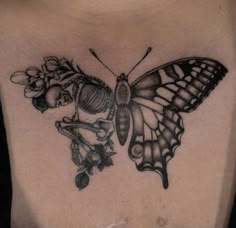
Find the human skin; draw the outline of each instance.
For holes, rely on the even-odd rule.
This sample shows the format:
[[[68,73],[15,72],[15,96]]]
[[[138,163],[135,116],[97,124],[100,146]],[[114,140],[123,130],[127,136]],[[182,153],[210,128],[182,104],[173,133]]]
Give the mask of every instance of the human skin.
[[[114,227],[141,228],[145,227],[150,228],[162,227],[169,228],[226,228],[235,188],[235,105],[235,72],[235,30],[233,26],[235,5],[234,1],[211,0],[191,1],[162,1],[158,0],[138,1],[124,0],[113,2],[107,0],[99,1],[67,1],[57,0],[45,1],[39,0],[17,1],[12,0],[0,2],[0,67],[1,99],[3,106],[10,155],[13,186],[12,228],[31,227],[56,227],[60,228],[69,227],[101,228]],[[162,64],[185,57],[198,56],[216,59],[226,66],[229,72],[207,99],[194,112],[183,115],[185,129],[180,147],[177,148],[175,157],[168,164],[170,184],[169,189],[163,190],[160,176],[151,172],[138,172],[127,154],[129,143],[121,147],[115,134],[113,138],[115,146],[114,166],[92,176],[92,182],[84,191],[79,191],[74,184],[75,167],[71,160],[70,141],[57,132],[54,122],[73,112],[73,105],[49,110],[43,114],[34,109],[29,99],[24,98],[22,87],[13,85],[9,79],[12,73],[33,65],[40,66],[43,57],[52,55],[72,59],[88,74],[96,76],[107,83],[111,88],[115,89],[116,79],[88,52],[89,48],[93,48],[112,70],[119,74],[123,72],[127,73],[150,45],[154,49],[140,66],[129,76],[131,82],[147,71]],[[88,121],[93,120],[90,115],[84,114],[83,118]],[[85,133],[86,137],[90,137],[89,133]]]

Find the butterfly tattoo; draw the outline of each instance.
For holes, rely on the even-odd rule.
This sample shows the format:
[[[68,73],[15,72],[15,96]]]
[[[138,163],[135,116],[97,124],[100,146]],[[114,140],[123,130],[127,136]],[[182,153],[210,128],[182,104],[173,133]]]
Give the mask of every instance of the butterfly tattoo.
[[[116,75],[98,56],[93,49],[90,49],[91,54],[108,70],[115,76],[117,81],[114,89],[110,88],[108,84],[96,77],[87,74],[77,65],[65,58],[60,59],[54,56],[45,57],[41,67],[30,67],[23,71],[17,71],[11,75],[11,82],[24,86],[24,96],[32,100],[33,106],[42,113],[49,109],[57,108],[71,104],[75,105],[75,111],[71,117],[65,117],[55,123],[57,130],[71,140],[72,161],[79,168],[75,180],[76,186],[81,190],[88,186],[95,169],[101,170],[114,164],[112,158],[115,154],[112,136],[115,131],[119,142],[122,146],[128,143],[128,156],[135,164],[138,171],[154,171],[162,177],[163,188],[167,189],[169,185],[167,167],[168,162],[174,157],[176,149],[181,143],[181,138],[184,132],[184,127],[181,113],[189,113],[195,110],[220,82],[228,71],[221,63],[213,59],[198,57],[183,58],[157,67],[145,73],[132,82],[128,78],[131,72],[145,59],[152,49],[149,47],[144,55],[127,74]],[[93,115],[98,114],[103,114],[92,123],[81,120],[80,111]],[[96,143],[92,143],[82,134],[81,130],[86,130],[93,133],[96,138]]]

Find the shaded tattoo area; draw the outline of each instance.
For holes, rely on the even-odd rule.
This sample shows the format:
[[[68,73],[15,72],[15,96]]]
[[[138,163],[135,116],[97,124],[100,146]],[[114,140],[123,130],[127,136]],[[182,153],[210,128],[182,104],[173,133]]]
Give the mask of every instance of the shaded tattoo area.
[[[36,109],[42,112],[46,111],[49,108],[56,108],[61,106],[65,106],[73,101],[70,93],[66,89],[74,82],[66,83],[62,82],[69,76],[74,76],[80,73],[80,69],[73,66],[72,62],[64,58],[60,59],[54,56],[44,57],[44,62],[41,66],[41,68],[35,67],[30,67],[23,71],[18,71],[12,74],[11,78],[11,82],[24,86],[24,97],[32,99],[32,103]],[[75,77],[71,78],[75,80]]]
[[[115,130],[112,121],[114,113],[114,106],[112,101],[113,95],[112,91],[105,83],[98,79],[84,74],[78,65],[73,65],[73,62],[64,58],[60,59],[54,56],[45,57],[41,68],[34,67],[30,67],[23,71],[18,71],[12,74],[11,81],[16,84],[24,86],[24,96],[32,100],[33,106],[42,113],[49,109],[58,108],[73,103],[75,107],[75,111],[71,117],[65,117],[60,121],[56,121],[56,127],[60,133],[72,140],[71,144],[72,160],[78,168],[78,173],[75,179],[76,186],[80,189],[85,188],[89,183],[89,176],[93,175],[95,167],[102,172],[105,167],[113,166],[112,156],[116,153],[113,150],[113,142],[110,138]],[[84,122],[79,119],[79,109],[90,114],[94,114],[108,112],[107,118],[99,118],[93,123]],[[92,144],[81,135],[80,129],[85,129],[95,133],[97,140],[97,144]]]
[[[167,168],[167,164],[175,155],[175,151],[181,144],[181,138],[184,132],[182,113],[189,113],[195,110],[210,94],[224,77],[228,71],[221,63],[213,59],[202,57],[192,57],[179,59],[157,67],[145,73],[130,83],[128,78],[131,73],[146,57],[153,50],[149,47],[144,55],[131,69],[127,74],[116,75],[98,56],[93,49],[89,49],[91,53],[116,79],[116,85],[113,90],[103,81],[82,71],[80,67],[71,60],[51,56],[44,58],[44,63],[40,67],[30,67],[23,71],[18,71],[12,74],[11,81],[24,87],[24,96],[32,100],[33,106],[42,113],[49,109],[58,108],[72,103],[75,109],[71,116],[66,116],[55,123],[57,130],[71,140],[72,161],[79,168],[75,180],[76,185],[80,190],[89,185],[90,178],[96,168],[101,171],[114,164],[111,156],[115,155],[112,138],[113,132],[117,135],[120,145],[124,146],[131,135],[128,150],[129,158],[134,162],[138,171],[153,171],[160,175],[164,189],[168,188],[169,184]],[[103,116],[89,122],[83,121],[80,117],[80,110],[90,115],[103,114]],[[96,138],[96,143],[90,143],[81,131],[86,130],[92,133]]]

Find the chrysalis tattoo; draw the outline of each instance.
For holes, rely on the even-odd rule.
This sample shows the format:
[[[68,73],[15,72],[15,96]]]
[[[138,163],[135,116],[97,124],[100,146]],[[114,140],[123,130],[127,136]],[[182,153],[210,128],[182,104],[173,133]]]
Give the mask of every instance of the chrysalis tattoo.
[[[135,164],[138,171],[154,171],[161,176],[164,189],[168,188],[168,180],[167,163],[174,157],[176,148],[181,145],[181,137],[184,131],[184,127],[181,113],[188,113],[194,111],[212,91],[227,73],[227,69],[219,62],[210,58],[193,57],[176,60],[153,69],[143,74],[136,80],[130,83],[128,79],[130,74],[146,57],[151,51],[150,46],[141,60],[126,74],[116,75],[98,56],[94,50],[90,49],[91,54],[108,70],[117,78],[116,86],[113,90],[104,82],[98,78],[87,74],[77,65],[65,58],[60,59],[54,56],[46,57],[41,68],[30,67],[23,71],[18,71],[12,74],[11,82],[25,86],[24,93],[25,97],[32,99],[32,103],[35,108],[43,113],[48,109],[57,108],[74,103],[75,111],[71,117],[65,117],[60,121],[56,121],[55,125],[58,131],[71,140],[72,160],[78,168],[78,173],[75,179],[76,186],[81,190],[88,185],[95,168],[101,171],[105,168],[113,165],[112,156],[116,154],[113,147],[112,134],[116,132],[120,145],[129,144],[128,155]],[[82,121],[79,114],[80,110],[89,114],[104,114],[105,118],[98,118],[94,123]],[[81,132],[82,128],[95,134],[97,143],[90,143]]]

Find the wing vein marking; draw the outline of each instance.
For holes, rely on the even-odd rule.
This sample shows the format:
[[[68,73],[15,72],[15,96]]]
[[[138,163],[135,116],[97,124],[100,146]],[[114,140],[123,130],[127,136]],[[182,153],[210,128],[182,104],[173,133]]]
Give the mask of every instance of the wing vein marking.
[[[199,82],[201,85],[202,83],[202,88],[203,86],[204,88],[205,84],[201,82],[198,78],[191,75],[189,76],[192,77],[193,81],[192,79],[192,82],[195,80]]]
[[[169,103],[170,103],[170,100],[169,100],[161,95],[159,93],[158,95],[153,98],[160,98],[164,100]],[[153,99],[154,102],[159,104],[162,105],[162,104],[154,100]]]
[[[154,159],[154,144],[153,146],[154,139],[153,134],[153,130],[151,130],[151,141],[152,141],[151,145],[151,149],[152,153],[151,152],[152,162]]]
[[[179,89],[178,87],[177,91],[172,90],[172,89],[166,86],[170,85],[174,85],[171,83],[169,83],[163,86],[163,88],[164,88],[173,93],[174,93],[175,98],[179,98],[185,102],[188,103],[189,101],[182,97],[178,94]]]
[[[187,84],[186,88],[185,88],[179,84],[177,85],[186,92],[187,92],[194,98],[198,99],[198,97],[188,90],[185,89],[189,86],[193,86],[191,85],[187,83]],[[202,92],[198,90],[201,94]],[[194,86],[194,88],[195,88],[195,87]]]
[[[147,104],[151,101],[145,100],[147,99],[140,98],[138,102],[136,98],[139,98],[137,97],[133,99],[133,102],[138,104],[138,105],[140,104],[145,107],[154,111],[154,113],[156,112],[171,122],[176,123],[174,122],[173,121],[173,120],[163,114],[164,113],[160,111],[155,109],[151,106],[150,107],[150,103],[149,105]],[[157,103],[156,101],[155,103]]]
[[[192,84],[189,84],[189,81],[188,81],[184,79],[182,80],[185,81],[188,85],[193,87],[198,91],[201,93],[203,92],[198,88]],[[190,76],[189,75],[189,77],[190,77]]]
[[[178,127],[181,132],[182,130],[183,132],[184,128],[178,125],[176,125],[176,122],[172,119],[170,118],[162,112],[156,110],[149,106],[145,103],[144,104],[145,100],[145,99],[140,98],[142,99],[142,103],[138,102],[135,102],[135,100],[132,101],[135,103],[137,103],[137,105],[141,105],[140,104],[145,107],[149,109],[153,110],[154,113],[159,122],[164,122],[162,121],[158,118],[157,113],[163,117],[161,118],[164,118],[169,121],[176,127]],[[166,124],[165,125],[173,134],[177,134],[174,132],[166,125]],[[146,123],[144,118],[143,116],[143,121]],[[142,117],[143,115],[143,113],[141,110]],[[149,100],[148,102],[150,102]]]
[[[166,144],[165,148],[168,148],[169,151],[171,151],[171,145],[169,141],[168,143],[168,141],[165,136],[164,137],[163,131],[160,131],[160,129],[157,130],[161,132],[161,135],[157,138],[160,140],[162,138],[165,142],[165,146]],[[164,150],[162,145],[159,145],[159,146],[161,150],[161,155],[164,155],[162,154]]]
[[[213,80],[213,78],[209,78],[205,76],[201,71],[197,76],[198,80],[199,80],[203,83],[205,84],[209,83],[209,81]],[[203,81],[202,78],[206,78],[204,79],[208,81]]]
[[[177,73],[174,67],[174,65],[169,65],[167,66],[163,69],[168,77],[173,78],[171,79],[175,79],[175,80],[180,78],[179,74]]]
[[[165,119],[169,121],[177,128],[179,128],[182,132],[184,129],[184,128],[175,124],[177,123],[175,122],[171,119],[166,116],[164,116]],[[172,135],[176,135],[176,131],[175,133],[170,127],[165,124],[164,124],[163,120],[161,121],[159,121],[162,125],[166,127],[172,134]],[[179,140],[178,138],[178,142],[181,142]]]

